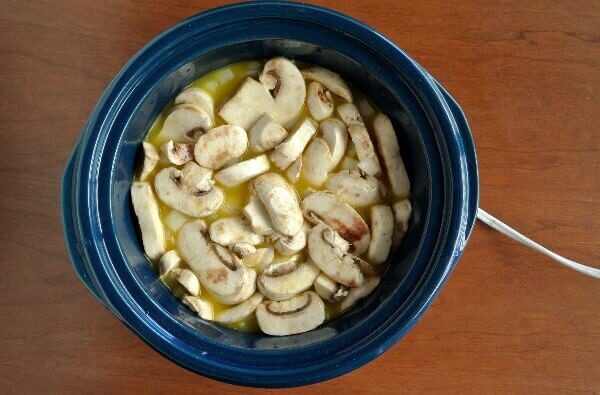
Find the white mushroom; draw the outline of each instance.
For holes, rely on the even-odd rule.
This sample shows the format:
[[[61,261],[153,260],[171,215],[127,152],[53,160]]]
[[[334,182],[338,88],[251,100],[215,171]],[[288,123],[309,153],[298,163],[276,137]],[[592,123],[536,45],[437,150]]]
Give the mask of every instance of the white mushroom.
[[[302,211],[306,219],[313,224],[317,224],[323,222],[330,226],[352,245],[352,252],[360,254],[366,251],[369,245],[371,236],[368,226],[357,211],[348,204],[332,193],[324,191],[317,191],[310,194],[303,199],[302,206]]]
[[[365,280],[362,285],[356,288],[350,289],[348,294],[342,301],[340,305],[341,310],[344,311],[351,307],[359,300],[367,296],[372,293],[379,283],[381,279],[377,276],[367,276]]]
[[[300,156],[287,168],[286,173],[286,175],[290,182],[293,183],[297,182],[299,180],[302,168],[302,156]]]
[[[187,103],[195,105],[202,108],[209,113],[212,118],[214,118],[214,102],[212,97],[209,93],[202,89],[198,88],[187,88],[182,91],[174,100],[175,105]]]
[[[267,61],[259,78],[260,82],[269,90],[273,91],[274,103],[269,107],[265,107],[265,110],[276,119],[279,123],[284,124],[291,120],[298,114],[304,103],[306,95],[306,88],[304,80],[300,72],[296,66],[286,58],[278,57]]]
[[[177,280],[186,290],[190,294],[194,296],[198,296],[201,292],[200,287],[200,283],[197,276],[190,270],[186,269],[181,269],[177,268],[172,270],[172,273],[175,273],[177,276]]]
[[[144,157],[142,170],[140,174],[140,181],[145,181],[147,177],[151,174],[160,159],[160,155],[156,149],[151,143],[145,141],[142,143],[143,147]]]
[[[158,136],[160,141],[172,140],[176,142],[183,142],[196,140],[196,136],[209,130],[213,127],[213,123],[211,115],[202,108],[193,104],[180,104],[174,108],[164,121],[162,129]]]
[[[174,269],[180,266],[182,261],[179,255],[176,250],[170,250],[165,253],[159,260],[159,273],[160,277],[163,277],[170,273]]]
[[[253,231],[261,235],[270,235],[275,232],[268,212],[266,208],[257,195],[254,194],[250,196],[250,201],[243,209],[243,213],[247,220],[248,220]]]
[[[341,97],[348,102],[353,102],[352,94],[349,87],[339,74],[324,68],[318,67],[313,67],[303,70],[302,71],[302,75],[308,80],[317,81],[322,84],[333,93]]]
[[[233,125],[237,125],[247,130],[258,121],[265,112],[275,104],[273,98],[267,89],[260,83],[253,79],[248,77],[241,85],[236,94],[228,101],[224,104],[218,114],[222,118],[229,124]]]
[[[181,170],[171,167],[161,170],[155,177],[154,181],[157,194],[162,201],[169,206],[187,215],[194,217],[202,217],[210,215],[214,213],[220,208],[224,201],[224,194],[221,189],[213,185],[210,179],[212,171],[199,166],[193,162],[188,162]]]
[[[274,173],[267,173],[256,178],[253,182],[253,187],[261,201],[266,208],[274,228],[279,233],[289,236],[294,236],[302,229],[303,219],[298,200],[295,190],[286,181],[281,175]]]
[[[179,230],[185,223],[190,221],[192,218],[188,216],[183,214],[176,210],[171,210],[166,216],[164,220],[165,223],[169,229],[175,232],[179,231]]]
[[[371,176],[379,176],[381,173],[381,169],[379,161],[377,155],[373,152],[355,165],[364,173]]]
[[[263,295],[259,293],[255,293],[255,294],[245,301],[237,305],[227,309],[221,312],[215,316],[214,321],[224,324],[229,324],[237,322],[245,319],[251,315],[262,301],[264,299]]]
[[[223,125],[212,129],[200,137],[194,148],[194,155],[197,162],[202,166],[211,169],[219,169],[231,160],[240,156],[246,151],[248,143],[246,131],[239,126],[231,125]]]
[[[331,94],[323,85],[318,82],[311,82],[308,86],[308,91],[307,106],[310,114],[315,120],[320,121],[329,117],[333,113],[334,105]]]
[[[359,162],[355,159],[350,157],[344,157],[344,158],[341,165],[341,169],[343,170],[347,170],[356,169]]]
[[[316,279],[314,283],[314,287],[315,291],[321,298],[330,302],[338,302],[342,300],[348,293],[349,288],[342,285],[338,283],[332,279],[324,273],[320,273]]]
[[[385,114],[379,114],[373,122],[373,126],[378,145],[379,150],[382,157],[384,166],[386,170],[393,194],[397,197],[402,198],[408,197],[410,190],[410,182],[401,156],[397,137],[390,119]]]
[[[375,153],[374,147],[365,125],[348,125],[348,132],[356,148],[357,156],[360,162],[368,159],[372,162],[370,166],[373,170],[369,171],[369,174],[374,175],[379,174],[381,170],[380,169],[379,161],[377,157],[372,155]]]
[[[354,125],[364,125],[363,120],[359,112],[357,107],[352,103],[346,103],[337,107],[337,112],[341,119],[347,126]]]
[[[237,243],[245,243],[255,245],[262,243],[263,237],[253,231],[249,223],[246,219],[239,217],[230,217],[217,220],[210,225],[210,239],[214,242],[227,247]]]
[[[284,141],[275,147],[270,157],[279,169],[284,170],[301,155],[304,149],[312,137],[316,132],[316,128],[314,122],[309,118],[305,118],[295,132]]]
[[[393,209],[395,221],[395,226],[393,238],[393,245],[396,246],[398,245],[406,234],[408,229],[408,223],[411,216],[412,210],[411,202],[407,199],[403,199],[393,204]]]
[[[252,127],[249,132],[249,141],[250,149],[256,152],[261,153],[272,149],[283,141],[288,135],[287,131],[268,114],[264,114]]]
[[[328,145],[331,153],[331,169],[335,168],[339,163],[344,155],[348,144],[348,135],[345,124],[337,118],[331,118],[324,121],[320,124],[320,129],[322,133],[322,137]]]
[[[308,251],[313,262],[326,274],[337,282],[350,287],[357,287],[365,280],[360,265],[354,260],[352,256],[346,254],[348,246],[346,242],[332,229],[328,225],[321,223],[312,228],[308,236]]]
[[[258,277],[258,288],[263,295],[272,300],[283,300],[288,299],[299,293],[309,289],[312,285],[320,272],[319,268],[309,261],[303,262],[291,257],[289,260],[272,264],[264,270],[262,274]]]
[[[325,307],[323,302],[316,293],[309,291],[298,295],[290,299],[282,301],[266,301],[261,303],[256,310],[256,316],[259,327],[265,334],[276,336],[282,336],[296,334],[306,332],[316,328],[324,322],[325,318]]]
[[[182,297],[182,303],[189,307],[193,311],[197,313],[201,318],[210,321],[214,319],[214,314],[212,304],[206,300],[197,296],[186,295]]]
[[[370,211],[371,223],[371,232],[372,236],[367,255],[368,260],[375,264],[381,264],[387,260],[392,244],[392,237],[394,230],[394,218],[391,207],[384,205],[376,205],[371,207]]]
[[[234,186],[240,184],[268,171],[270,167],[270,163],[266,155],[261,155],[254,158],[234,164],[218,172],[215,176],[215,180],[228,187]]]
[[[331,154],[327,144],[322,138],[315,138],[309,145],[303,157],[303,176],[306,181],[315,186],[321,186],[327,179],[328,172],[331,167]]]
[[[241,260],[242,260],[248,256],[253,254],[256,253],[257,249],[251,244],[247,243],[236,243],[230,245],[230,249],[233,254]]]
[[[304,226],[302,230],[298,232],[295,236],[290,236],[280,235],[273,243],[276,250],[282,255],[286,256],[294,254],[302,250],[306,246],[307,226]]]
[[[152,260],[159,259],[164,253],[166,248],[165,243],[165,232],[160,217],[158,204],[153,192],[151,185],[146,182],[133,182],[131,189],[131,196],[133,207],[139,222],[144,250],[147,256]]]
[[[169,140],[167,143],[163,144],[162,149],[170,163],[177,165],[182,165],[194,159],[194,143],[174,143],[173,140]]]
[[[262,273],[266,267],[268,267],[272,262],[274,258],[274,250],[271,248],[258,248],[255,253],[247,255],[243,260],[243,264],[247,266],[255,269],[258,273]]]
[[[378,202],[382,197],[380,188],[381,184],[379,180],[371,176],[363,176],[357,168],[352,170],[343,170],[334,174],[328,179],[326,188],[353,206],[369,206]]]
[[[375,112],[375,110],[369,101],[369,100],[363,97],[364,98],[359,99],[357,102],[358,109],[360,114],[363,119],[367,119],[371,117]]]

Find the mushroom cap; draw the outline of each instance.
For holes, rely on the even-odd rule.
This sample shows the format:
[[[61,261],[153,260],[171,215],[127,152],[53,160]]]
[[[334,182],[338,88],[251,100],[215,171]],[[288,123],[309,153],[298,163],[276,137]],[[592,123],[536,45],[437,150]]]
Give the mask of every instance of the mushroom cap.
[[[386,170],[392,191],[395,196],[401,198],[405,198],[409,196],[410,190],[410,182],[401,155],[397,137],[390,119],[385,114],[379,114],[373,121],[374,134],[377,140],[380,154],[383,160],[383,165]]]
[[[380,264],[386,261],[389,255],[392,244],[392,238],[394,230],[394,218],[391,207],[385,205],[376,205],[371,207],[370,211],[371,223],[371,240],[367,255],[368,260],[374,264]]]
[[[302,75],[308,80],[317,81],[325,86],[328,90],[341,97],[348,102],[352,102],[353,100],[351,91],[349,87],[339,74],[327,69],[319,67],[312,67],[301,71]]]
[[[281,175],[274,173],[266,173],[256,178],[252,185],[258,196],[269,214],[274,229],[278,232],[288,236],[294,236],[302,229],[303,219],[298,200],[295,190],[286,181]]]
[[[310,288],[320,272],[319,268],[309,261],[301,262],[296,257],[282,262],[274,263],[267,267],[258,278],[258,287],[262,294],[272,300],[283,300],[288,299],[297,294]]]
[[[246,219],[239,217],[227,217],[214,221],[210,226],[209,234],[212,241],[226,247],[239,243],[246,243],[254,246],[263,242],[263,237],[253,231],[249,223]]]
[[[160,217],[158,204],[153,192],[150,184],[146,182],[133,182],[131,188],[131,196],[132,202],[138,221],[142,235],[142,241],[145,253],[152,260],[159,259],[164,253],[166,248],[165,241],[165,232]]]
[[[219,323],[228,324],[240,321],[246,318],[251,315],[262,301],[264,297],[261,293],[256,293],[243,302],[235,306],[229,308],[221,312],[215,316],[214,320]]]
[[[369,206],[378,202],[382,198],[379,180],[371,176],[367,176],[363,177],[358,169],[352,170],[343,170],[332,175],[327,181],[327,189],[335,194],[353,206]]]
[[[173,140],[169,140],[167,143],[163,144],[162,149],[170,163],[177,165],[183,165],[189,161],[193,160],[194,154],[194,143],[174,143]]]
[[[248,141],[246,133],[244,129],[235,125],[223,125],[212,129],[200,137],[194,148],[194,155],[197,162],[202,166],[211,169],[219,169],[231,160],[240,156],[246,151],[248,145]]]
[[[303,176],[306,181],[315,186],[320,186],[327,180],[328,172],[331,167],[331,155],[328,144],[321,138],[315,138],[309,145],[304,154],[303,159]]]
[[[168,115],[163,124],[161,131],[158,136],[160,141],[172,140],[176,142],[184,142],[194,140],[194,136],[196,131],[204,132],[210,130],[213,126],[213,121],[211,116],[207,111],[200,107],[193,104],[186,103],[174,107],[173,111]]]
[[[293,119],[300,111],[304,103],[306,96],[306,88],[304,79],[299,70],[292,62],[287,59],[282,57],[278,57],[267,61],[259,78],[260,82],[268,89],[273,91],[274,103],[267,110],[279,123],[284,124]]]
[[[315,328],[324,322],[325,318],[325,307],[323,302],[315,292],[308,291],[283,301],[266,301],[261,303],[256,310],[256,316],[259,327],[265,334],[276,336],[282,336],[306,332]]]
[[[328,145],[331,153],[331,169],[334,169],[339,163],[343,157],[348,144],[348,135],[345,124],[337,118],[330,118],[320,123],[320,129],[322,133],[322,137]]]
[[[334,108],[334,104],[330,93],[321,83],[313,81],[308,86],[308,91],[307,106],[310,114],[315,120],[320,121],[329,117],[333,112]]]

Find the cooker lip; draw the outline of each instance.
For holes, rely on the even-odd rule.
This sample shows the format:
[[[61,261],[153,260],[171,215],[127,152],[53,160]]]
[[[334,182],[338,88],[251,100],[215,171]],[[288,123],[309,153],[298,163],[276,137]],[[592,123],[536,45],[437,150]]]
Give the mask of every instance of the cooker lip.
[[[294,377],[286,376],[276,379],[271,376],[265,376],[265,372],[248,369],[233,370],[229,367],[200,365],[192,360],[179,360],[171,348],[175,346],[160,334],[160,328],[153,322],[145,321],[131,311],[131,307],[116,290],[120,284],[113,284],[104,273],[91,270],[92,283],[107,285],[109,289],[100,290],[106,297],[104,301],[115,314],[134,322],[124,322],[150,346],[174,362],[191,370],[209,377],[237,384],[276,387],[304,385],[336,377],[362,366],[382,353],[407,333],[429,306],[447,279],[463,249],[472,225],[470,218],[476,209],[477,195],[476,174],[473,180],[473,166],[468,164],[469,157],[475,155],[465,138],[472,142],[472,137],[459,128],[457,117],[443,91],[432,77],[393,43],[366,25],[341,14],[324,8],[295,3],[279,2],[260,2],[239,4],[217,8],[194,16],[172,27],[155,38],[134,56],[111,83],[95,108],[80,140],[80,148],[73,165],[79,176],[86,171],[81,165],[83,156],[91,156],[99,148],[85,143],[90,141],[95,126],[99,120],[103,121],[110,109],[101,114],[100,110],[105,106],[118,81],[122,78],[136,60],[147,55],[160,40],[179,29],[184,29],[188,22],[209,17],[232,10],[250,10],[254,7],[264,7],[272,14],[280,13],[284,16],[296,13],[300,10],[311,12],[303,17],[328,17],[344,23],[356,37],[372,38],[378,46],[390,52],[389,56],[403,61],[407,68],[412,68],[413,78],[418,77],[421,91],[437,109],[434,114],[446,125],[441,129],[450,131],[452,135],[448,142],[454,146],[455,157],[449,155],[452,162],[453,179],[462,180],[462,191],[452,191],[457,194],[450,214],[454,226],[449,226],[445,247],[438,265],[432,269],[427,284],[422,285],[421,294],[413,300],[411,311],[408,322],[391,324],[372,338],[370,342],[330,363],[331,368],[321,375]],[[83,218],[90,223],[79,223],[76,232],[85,239],[93,236],[93,215]],[[63,203],[73,197],[76,203],[88,203],[89,196],[77,188],[75,196],[67,196],[63,187]],[[104,245],[99,245],[95,251],[84,251],[90,263],[102,259]],[[88,175],[94,170],[95,162],[88,170]],[[79,185],[85,191],[89,185]],[[97,274],[105,281],[98,281]],[[70,220],[65,217],[65,224]]]

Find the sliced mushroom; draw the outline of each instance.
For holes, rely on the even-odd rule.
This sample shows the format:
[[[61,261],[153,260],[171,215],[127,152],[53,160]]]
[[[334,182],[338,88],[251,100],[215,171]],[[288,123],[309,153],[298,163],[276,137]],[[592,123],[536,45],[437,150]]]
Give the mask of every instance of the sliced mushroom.
[[[381,169],[379,161],[375,152],[373,152],[355,165],[364,173],[371,176],[379,176],[381,173]]]
[[[167,275],[174,269],[178,268],[181,264],[182,260],[176,250],[170,250],[165,253],[159,260],[159,274],[161,278]]]
[[[195,140],[196,132],[204,133],[213,127],[213,123],[211,115],[202,108],[193,104],[182,104],[175,107],[165,120],[161,131],[158,137],[160,141],[172,140],[176,142],[183,142]]]
[[[338,283],[332,279],[324,273],[320,273],[316,279],[314,283],[314,288],[317,294],[323,299],[332,302],[338,302],[345,298],[344,297],[348,295],[349,288],[342,285]]]
[[[356,159],[348,157],[344,157],[344,158],[341,165],[341,169],[343,170],[347,170],[356,169],[359,162]]]
[[[268,114],[264,114],[252,127],[249,132],[249,141],[250,149],[256,152],[261,153],[272,149],[283,141],[288,135],[287,131]]]
[[[345,124],[337,118],[332,118],[324,121],[320,124],[320,129],[322,133],[322,137],[328,145],[331,153],[331,169],[335,168],[339,163],[344,155],[348,144],[348,135]]]
[[[175,232],[179,231],[179,230],[185,223],[190,221],[191,217],[183,214],[176,210],[172,210],[165,216],[165,223],[169,229]]]
[[[356,302],[372,293],[379,283],[381,279],[377,276],[367,276],[365,280],[362,285],[356,288],[350,289],[348,294],[342,301],[340,305],[341,310],[345,311],[354,305]]]
[[[294,236],[302,229],[303,219],[298,200],[295,190],[289,185],[281,175],[274,173],[267,173],[256,178],[252,184],[259,198],[266,208],[274,228],[279,233],[289,236]]]
[[[214,319],[214,313],[213,308],[211,303],[197,296],[186,295],[182,297],[182,303],[189,307],[193,311],[197,313],[201,318],[210,321]]]
[[[252,254],[256,253],[257,249],[251,244],[247,243],[237,243],[230,245],[230,249],[233,254],[241,260]]]
[[[215,175],[215,179],[222,184],[229,187],[240,184],[268,171],[270,167],[269,161],[266,155],[261,155],[254,158],[234,164],[220,171]]]
[[[194,159],[194,143],[174,143],[173,140],[170,140],[162,146],[162,149],[170,163],[177,165],[182,165]]]
[[[328,90],[341,97],[348,102],[353,102],[352,94],[349,87],[339,74],[324,68],[318,67],[313,67],[308,69],[302,70],[302,75],[309,80],[317,81],[325,86]]]
[[[270,107],[265,107],[266,111],[282,124],[284,124],[291,120],[298,114],[304,103],[306,96],[306,88],[304,80],[299,70],[292,62],[287,59],[282,57],[278,57],[267,61],[258,80],[269,90],[273,92],[274,102]]]
[[[333,113],[334,105],[330,92],[319,82],[311,82],[308,86],[308,91],[307,106],[310,114],[315,120],[320,121],[329,117]]]
[[[237,305],[227,309],[221,312],[215,316],[215,321],[224,324],[229,324],[243,320],[250,316],[253,313],[264,298],[262,294],[256,293],[245,301]]]
[[[357,107],[352,103],[346,103],[337,107],[338,114],[343,122],[348,126],[355,125],[364,125],[363,120],[359,112]]]
[[[239,126],[231,125],[223,125],[212,129],[200,137],[194,148],[194,155],[196,160],[200,165],[210,169],[219,169],[231,160],[240,156],[246,151],[248,143],[246,131]]]
[[[186,224],[180,229],[178,240],[178,246],[182,256],[207,290],[219,301],[225,304],[237,304],[250,297],[255,291],[256,272],[252,269],[246,267],[233,257],[230,251],[223,247],[210,241],[206,225],[201,219]]]
[[[270,264],[258,278],[258,288],[263,295],[272,300],[283,300],[288,299],[299,293],[304,291],[310,288],[320,272],[319,268],[309,261],[303,262],[293,258],[286,261]]]
[[[140,181],[145,181],[147,177],[151,174],[160,159],[160,155],[156,149],[151,143],[145,141],[142,143],[143,147],[144,157],[142,170],[140,174]]]
[[[360,114],[363,119],[369,119],[375,112],[375,110],[367,98],[362,98],[357,101],[357,103],[358,109]]]
[[[247,266],[255,269],[258,273],[262,273],[266,267],[268,267],[272,262],[274,258],[274,250],[271,248],[260,248],[255,251],[257,252],[247,255],[243,260],[243,264]]]
[[[305,118],[295,132],[284,141],[275,147],[270,157],[279,169],[284,170],[301,155],[304,149],[312,137],[316,132],[316,126],[310,118]]]
[[[162,170],[156,175],[154,180],[156,191],[160,199],[169,206],[187,215],[194,217],[202,217],[210,215],[214,213],[220,208],[224,201],[224,194],[222,190],[212,184],[210,178],[212,171],[199,166],[193,162],[188,162],[181,171],[171,166]]]
[[[368,173],[374,175],[380,173],[380,167],[378,158],[376,157],[374,147],[368,132],[364,125],[348,125],[348,131],[353,142],[356,148],[357,156],[360,162],[368,158],[372,163],[369,165],[374,169]]]
[[[243,211],[244,215],[249,222],[253,231],[261,235],[270,235],[275,232],[268,211],[257,195],[250,195],[250,202],[244,207]]]
[[[376,205],[371,207],[370,211],[371,223],[371,232],[372,236],[367,255],[368,260],[375,264],[381,264],[387,260],[392,244],[392,237],[394,230],[394,218],[391,207],[384,205]]]
[[[393,204],[393,209],[395,221],[395,226],[393,238],[393,245],[398,246],[403,238],[406,234],[408,229],[408,224],[411,216],[412,210],[411,202],[407,199],[403,199]]]
[[[273,243],[275,248],[281,255],[288,256],[296,253],[302,250],[306,245],[306,241],[307,231],[306,226],[294,236],[290,236],[280,235]]]
[[[151,185],[146,182],[133,182],[131,189],[131,196],[133,207],[139,222],[144,250],[147,256],[152,260],[159,259],[164,253],[166,248],[165,243],[165,232],[160,217],[158,203],[153,193]]]
[[[256,310],[256,316],[259,327],[265,334],[276,336],[282,336],[302,333],[314,329],[323,323],[325,319],[325,307],[323,302],[315,292],[308,291],[284,301],[266,301],[261,303]]]
[[[224,104],[218,114],[222,118],[229,124],[233,125],[237,125],[247,130],[270,108],[274,105],[274,100],[270,93],[263,85],[252,78],[248,77],[241,85],[236,94],[228,101]]]
[[[315,186],[321,186],[327,179],[328,172],[331,167],[331,154],[327,144],[322,138],[315,138],[309,145],[303,157],[303,176],[306,181]]]
[[[347,249],[347,242],[344,249],[344,244],[339,242],[341,238],[333,229],[324,223],[321,223],[312,228],[308,236],[308,250],[312,260],[323,272],[336,281],[349,287],[357,287],[365,280],[360,265],[356,263],[354,259],[346,255]]]
[[[187,88],[180,93],[174,100],[176,106],[177,105],[187,103],[195,105],[202,108],[209,113],[212,118],[214,118],[214,102],[212,97],[209,93],[202,89],[198,88]]]
[[[332,175],[327,182],[327,189],[335,194],[353,206],[369,206],[378,202],[382,198],[380,186],[380,181],[371,176],[362,176],[358,168],[351,170],[343,170]]]
[[[177,276],[177,280],[186,290],[190,294],[194,296],[198,296],[201,292],[200,287],[200,283],[197,276],[190,270],[186,269],[181,269],[177,268],[172,270],[172,273],[175,273]]]
[[[300,156],[287,168],[286,173],[286,175],[288,179],[291,183],[295,183],[299,180],[302,168],[302,156]]]
[[[404,198],[408,197],[410,190],[410,182],[401,156],[397,137],[390,119],[385,114],[379,114],[373,122],[373,126],[380,153],[382,157],[384,166],[386,170],[393,194],[397,197]]]
[[[366,251],[370,242],[370,232],[368,226],[357,211],[348,204],[332,193],[324,191],[316,191],[305,197],[302,203],[302,212],[309,222],[315,224],[323,222],[330,226],[352,245],[352,252],[360,254]]]
[[[221,245],[227,247],[237,243],[245,243],[255,245],[262,243],[263,237],[253,231],[249,223],[246,219],[239,217],[229,217],[217,220],[211,224],[209,233],[212,241]]]

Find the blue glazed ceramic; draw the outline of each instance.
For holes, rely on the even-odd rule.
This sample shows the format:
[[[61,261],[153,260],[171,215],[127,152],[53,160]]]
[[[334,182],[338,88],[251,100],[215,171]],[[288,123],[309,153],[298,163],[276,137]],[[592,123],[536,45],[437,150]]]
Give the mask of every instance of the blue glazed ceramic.
[[[201,13],[165,31],[143,48],[117,75],[98,102],[84,128],[63,176],[62,211],[66,239],[75,270],[96,298],[155,350],[179,365],[206,376],[233,383],[252,386],[279,387],[306,385],[342,375],[374,359],[406,334],[432,302],[447,279],[462,252],[473,225],[478,201],[478,175],[473,141],[464,114],[449,94],[421,67],[385,37],[360,22],[330,10],[302,4],[282,2],[261,2],[232,5]],[[413,216],[408,236],[376,291],[350,311],[309,333],[279,338],[240,332],[202,321],[179,303],[161,283],[143,254],[129,195],[135,160],[142,139],[163,106],[181,89],[206,72],[236,61],[276,56],[282,55],[334,69],[369,95],[394,122],[412,185]]]

